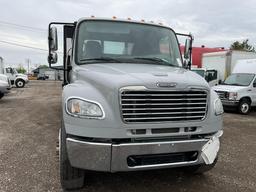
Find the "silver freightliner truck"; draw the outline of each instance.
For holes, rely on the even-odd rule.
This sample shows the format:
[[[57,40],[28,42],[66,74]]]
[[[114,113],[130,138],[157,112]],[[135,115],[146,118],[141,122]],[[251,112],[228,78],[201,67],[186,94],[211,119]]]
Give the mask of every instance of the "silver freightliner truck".
[[[203,78],[189,70],[190,66],[192,41],[191,35],[177,34],[169,27],[157,24],[127,20],[93,18],[83,18],[73,23],[67,23],[53,22],[49,24],[49,55],[48,59],[50,67],[55,68],[53,64],[57,63],[57,52],[58,48],[57,27],[62,27],[63,35],[63,66],[64,75],[62,99],[62,124],[59,135],[60,151],[60,178],[63,189],[82,188],[89,170],[108,172],[116,172],[146,170],[177,167],[185,167],[194,172],[203,172],[212,168],[216,164],[220,144],[219,139],[222,134],[222,116],[223,110],[221,102],[216,93],[212,91],[207,83]],[[177,35],[187,36],[184,60],[181,55]]]

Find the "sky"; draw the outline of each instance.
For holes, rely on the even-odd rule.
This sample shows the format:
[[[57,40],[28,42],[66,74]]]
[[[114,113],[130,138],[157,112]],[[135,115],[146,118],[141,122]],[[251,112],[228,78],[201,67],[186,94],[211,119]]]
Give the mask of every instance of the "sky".
[[[192,33],[195,39],[194,46],[199,46],[204,45],[207,47],[223,47],[228,48],[232,42],[249,39],[249,43],[256,47],[256,0],[248,0],[244,1],[238,0],[231,0],[227,1],[219,0],[163,0],[159,1],[147,0],[68,0],[27,0],[23,1],[19,0],[0,0],[0,56],[3,57],[6,65],[17,66],[21,63],[25,68],[29,59],[31,69],[42,64],[47,64],[47,28],[49,23],[53,21],[66,22],[73,22],[82,17],[89,17],[91,16],[111,18],[113,16],[123,19],[130,17],[134,20],[140,20],[160,22],[172,28],[177,32]],[[26,47],[32,47],[38,49],[31,49]],[[23,47],[17,45],[27,46]]]

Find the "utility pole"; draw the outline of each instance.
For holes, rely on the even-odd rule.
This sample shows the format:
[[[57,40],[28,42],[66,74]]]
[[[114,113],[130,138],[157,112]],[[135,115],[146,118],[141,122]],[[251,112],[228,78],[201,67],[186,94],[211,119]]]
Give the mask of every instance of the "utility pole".
[[[27,74],[29,74],[30,62],[31,62],[29,58],[27,60],[26,58],[27,66]]]

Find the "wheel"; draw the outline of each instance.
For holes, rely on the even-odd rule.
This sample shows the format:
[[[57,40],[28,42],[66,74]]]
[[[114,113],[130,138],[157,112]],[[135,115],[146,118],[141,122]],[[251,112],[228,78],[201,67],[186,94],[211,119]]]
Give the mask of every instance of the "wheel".
[[[21,79],[18,79],[15,83],[16,87],[19,88],[23,88],[25,85],[25,81]]]
[[[218,160],[218,157],[216,157],[216,158],[212,164],[208,165],[205,164],[192,166],[188,167],[185,168],[185,171],[191,174],[202,174],[208,171],[209,171],[214,168]]]
[[[68,158],[66,147],[66,135],[65,130],[62,125],[62,128],[60,129],[59,138],[59,153],[60,173],[60,180],[62,188],[66,190],[70,190],[82,188],[84,184],[84,171],[80,169],[72,167]]]
[[[244,114],[242,115],[247,115],[250,111],[251,106],[251,102],[247,99],[242,99],[239,104],[238,109],[239,113]]]
[[[0,100],[4,95],[4,94],[0,92]]]

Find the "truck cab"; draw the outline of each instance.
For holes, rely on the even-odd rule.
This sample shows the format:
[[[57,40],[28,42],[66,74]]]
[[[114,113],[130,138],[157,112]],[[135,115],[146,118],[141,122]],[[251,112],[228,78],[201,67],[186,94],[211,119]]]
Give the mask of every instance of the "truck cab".
[[[63,189],[70,189],[82,187],[88,174],[87,170],[94,171],[113,172],[134,171],[180,167],[185,167],[194,172],[203,172],[211,169],[216,164],[220,145],[219,139],[222,134],[222,118],[223,108],[217,93],[211,90],[207,82],[198,75],[189,70],[191,61],[192,36],[174,32],[170,27],[157,24],[127,20],[93,18],[83,18],[73,23],[53,22],[49,24],[49,67],[56,68],[53,64],[57,63],[58,39],[57,25],[63,27],[63,70],[64,76],[62,98],[62,123],[59,134],[60,151],[60,179]],[[184,58],[182,60],[177,35],[187,36]]]
[[[197,68],[193,68],[190,70],[196,73],[205,79],[208,83],[210,87],[212,87],[218,85],[220,82],[219,78],[219,74],[217,70],[213,69]]]
[[[12,85],[14,85],[18,88],[20,88],[24,87],[27,82],[28,84],[28,77],[26,75],[19,73],[18,73],[16,69],[11,67],[8,67],[4,68],[4,74],[9,77],[10,80]]]
[[[256,59],[250,59],[246,60],[239,60],[234,68],[231,75],[227,77],[227,78],[221,85],[213,87],[213,88],[218,94],[225,108],[235,108],[239,111],[238,112],[245,115],[249,113],[251,108],[252,107],[256,106]]]

